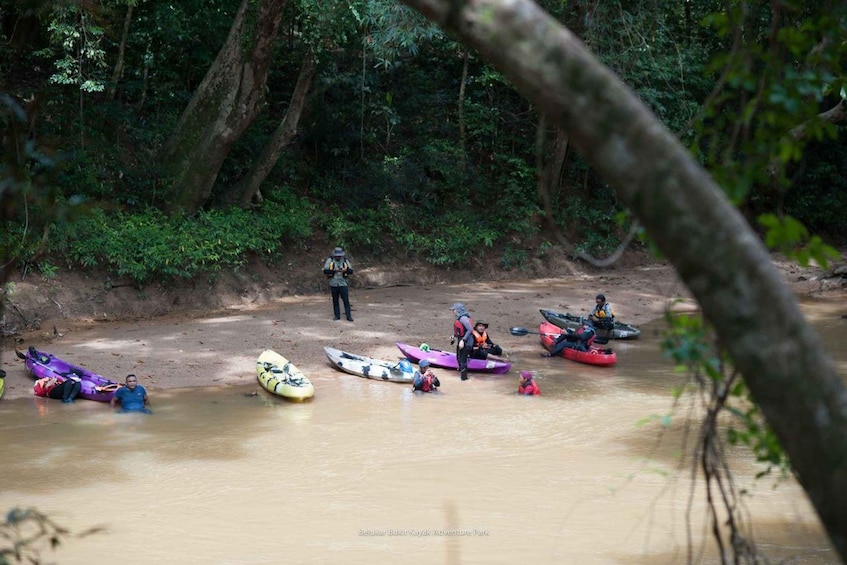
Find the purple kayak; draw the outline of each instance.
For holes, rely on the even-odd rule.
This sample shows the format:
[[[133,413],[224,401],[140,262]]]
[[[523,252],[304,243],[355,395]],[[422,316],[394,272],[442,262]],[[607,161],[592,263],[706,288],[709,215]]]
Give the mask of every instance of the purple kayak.
[[[423,350],[418,347],[398,342],[396,344],[405,357],[416,363],[424,359],[430,362],[432,366],[449,369],[458,370],[458,360],[456,354],[435,349]],[[495,374],[505,374],[510,370],[511,366],[510,362],[490,360],[476,359],[472,358],[468,360],[468,371]]]
[[[36,380],[46,377],[59,377],[65,379],[71,376],[75,376],[81,379],[81,389],[78,397],[80,398],[102,402],[109,402],[118,388],[123,385],[83,368],[72,364],[50,354],[38,351],[34,347],[30,346],[25,354],[16,350],[17,356],[25,361],[26,368],[31,376]]]

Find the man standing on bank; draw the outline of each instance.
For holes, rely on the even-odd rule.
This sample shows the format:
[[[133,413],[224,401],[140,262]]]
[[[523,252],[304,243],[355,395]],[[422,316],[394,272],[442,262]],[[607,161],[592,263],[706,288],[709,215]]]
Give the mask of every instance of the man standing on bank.
[[[340,313],[339,298],[343,301],[346,318],[348,322],[353,322],[349,298],[348,277],[354,273],[353,269],[350,263],[346,258],[344,250],[340,247],[335,247],[331,256],[326,259],[323,268],[323,273],[328,279],[332,297],[334,316],[334,320],[340,320]]]

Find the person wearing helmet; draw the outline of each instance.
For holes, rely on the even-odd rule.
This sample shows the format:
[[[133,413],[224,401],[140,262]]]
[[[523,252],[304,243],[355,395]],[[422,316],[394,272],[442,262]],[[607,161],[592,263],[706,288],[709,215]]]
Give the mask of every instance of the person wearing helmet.
[[[607,302],[604,294],[598,294],[595,299],[595,306],[589,315],[589,321],[596,327],[600,329],[606,329],[611,330],[614,326],[614,313],[611,304]]]
[[[439,379],[435,375],[430,367],[430,362],[425,359],[419,362],[419,369],[415,371],[413,383],[413,390],[424,392],[437,392],[440,383]]]
[[[518,390],[518,393],[522,395],[540,395],[540,389],[534,379],[531,371],[521,371]]]

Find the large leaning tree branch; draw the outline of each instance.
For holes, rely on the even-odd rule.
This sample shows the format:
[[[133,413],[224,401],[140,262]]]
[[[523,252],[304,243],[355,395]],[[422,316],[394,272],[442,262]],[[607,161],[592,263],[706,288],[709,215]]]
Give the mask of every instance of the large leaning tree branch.
[[[824,122],[828,122],[832,124],[840,124],[847,121],[847,101],[842,98],[835,106],[826,111],[819,114],[815,119]],[[806,121],[796,126],[790,130],[789,135],[794,141],[800,141],[806,138],[810,122]],[[768,167],[768,172],[769,176],[774,177],[777,173],[777,166],[778,168],[777,158],[773,158]]]
[[[847,391],[814,331],[806,323],[794,297],[782,281],[762,243],[707,172],[696,163],[685,148],[633,92],[595,58],[573,34],[529,0],[404,0],[489,61],[555,124],[563,129],[586,160],[600,172],[648,231],[653,241],[671,262],[700,305],[736,364],[767,420],[777,434],[836,549],[844,560],[847,548]]]

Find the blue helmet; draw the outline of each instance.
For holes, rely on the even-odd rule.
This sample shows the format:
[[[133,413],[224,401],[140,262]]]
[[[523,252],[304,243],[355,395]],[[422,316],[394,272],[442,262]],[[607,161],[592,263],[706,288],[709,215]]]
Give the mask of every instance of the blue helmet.
[[[412,372],[413,370],[411,362],[407,359],[402,359],[399,364],[401,371],[406,372]]]

